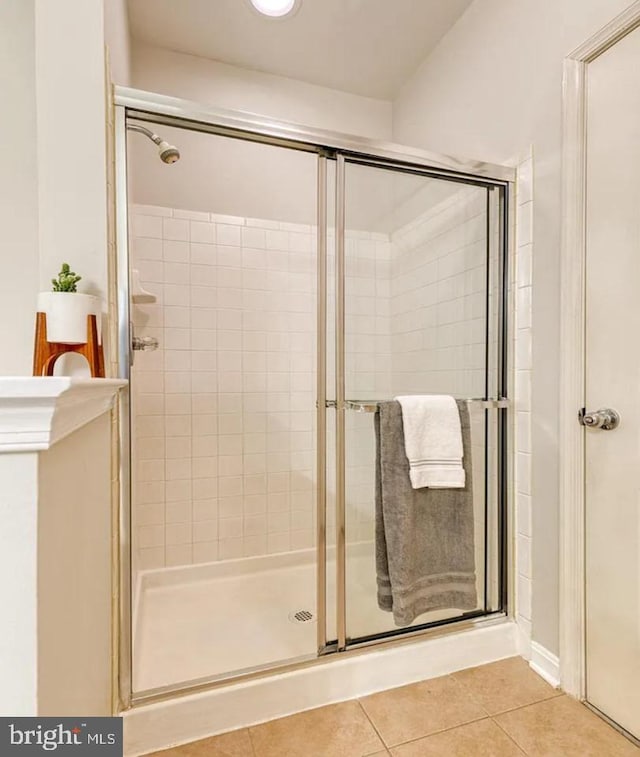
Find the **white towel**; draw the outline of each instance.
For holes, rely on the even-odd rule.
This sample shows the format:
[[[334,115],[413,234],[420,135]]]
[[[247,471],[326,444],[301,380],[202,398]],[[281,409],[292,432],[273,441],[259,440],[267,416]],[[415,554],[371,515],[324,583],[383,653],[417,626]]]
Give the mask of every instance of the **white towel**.
[[[463,447],[460,417],[455,398],[447,395],[414,395],[396,397],[402,408],[405,448],[410,467],[410,477],[413,488],[465,488],[465,474],[462,462],[463,456]]]

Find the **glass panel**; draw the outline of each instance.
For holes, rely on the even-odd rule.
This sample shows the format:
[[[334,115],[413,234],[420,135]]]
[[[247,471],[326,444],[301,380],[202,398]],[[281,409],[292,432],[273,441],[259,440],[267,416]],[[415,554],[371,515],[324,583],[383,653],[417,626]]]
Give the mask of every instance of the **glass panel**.
[[[157,131],[182,151],[179,163],[162,164],[154,145],[139,133],[129,133],[131,265],[143,286],[157,300],[146,302],[133,292],[132,316],[138,336],[151,335],[161,342],[158,351],[137,353],[132,373],[133,481],[132,521],[134,690],[140,692],[316,654],[315,443],[316,341],[316,155],[158,125]]]
[[[498,294],[495,260],[488,272],[488,189],[369,165],[346,164],[346,455],[347,637],[352,640],[485,611],[487,596],[487,506],[492,496],[492,527],[498,532],[495,514],[496,476],[488,476],[487,455],[495,456],[497,411],[487,411],[481,401],[489,390],[487,366],[488,330],[493,341]],[[407,526],[391,505],[381,506],[381,519],[376,528],[376,472],[375,401],[413,394],[446,394],[466,401],[471,427],[464,455],[471,458],[466,490],[431,490],[425,506],[434,516],[419,514],[412,527],[417,528],[410,538],[397,537]],[[385,561],[390,571],[392,600],[377,591],[377,578],[381,579]],[[392,502],[394,484],[384,483],[383,502]],[[488,319],[488,280],[492,286],[491,315]],[[361,413],[348,401],[363,401]],[[385,559],[376,567],[376,552]],[[404,596],[408,610],[400,613]],[[497,580],[496,567],[492,566],[492,580]],[[393,603],[398,623],[389,609]]]

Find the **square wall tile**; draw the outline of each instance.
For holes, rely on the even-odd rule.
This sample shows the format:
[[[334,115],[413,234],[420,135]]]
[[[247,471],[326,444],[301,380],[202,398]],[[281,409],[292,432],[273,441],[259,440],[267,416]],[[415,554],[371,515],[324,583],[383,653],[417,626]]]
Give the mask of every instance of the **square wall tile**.
[[[190,228],[190,236],[191,242],[213,244],[216,240],[216,227],[214,223],[198,221],[191,221]]]
[[[219,245],[230,246],[240,246],[242,242],[241,231],[242,231],[239,227],[225,224],[218,224],[216,232],[216,240]]]
[[[173,240],[165,239],[162,244],[162,256],[165,262],[188,263],[190,257],[189,244],[185,241]]]
[[[131,219],[132,225],[132,237],[137,238],[144,237],[162,239],[163,235],[163,220],[161,217],[145,215],[134,214]]]
[[[162,221],[162,235],[164,239],[178,241],[189,241],[189,222],[185,220],[181,219],[164,218]]]

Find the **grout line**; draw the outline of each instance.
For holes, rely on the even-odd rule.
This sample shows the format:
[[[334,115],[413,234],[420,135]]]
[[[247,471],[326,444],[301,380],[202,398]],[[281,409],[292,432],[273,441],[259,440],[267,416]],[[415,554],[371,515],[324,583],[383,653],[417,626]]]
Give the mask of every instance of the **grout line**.
[[[553,691],[558,692],[548,696],[546,696],[540,699],[530,702],[493,713],[489,713],[489,717],[493,717],[492,718],[534,705],[564,696],[564,692],[559,689]]]
[[[246,730],[248,734],[250,744],[253,757],[257,757],[257,753],[255,747],[252,736],[252,728],[247,726]]]
[[[389,747],[371,718],[359,698],[352,701],[356,701],[362,711],[380,740],[384,748],[388,753]]]
[[[462,722],[452,726],[435,731],[404,741],[398,743],[386,748],[391,749],[420,741],[426,739],[464,727],[468,725],[486,720],[491,720],[491,716],[483,716],[481,717]]]
[[[530,755],[524,749],[511,734],[507,732],[505,728],[493,717],[491,719],[495,724],[516,746],[524,755]],[[517,709],[523,709],[522,708],[515,708]],[[516,710],[512,710],[512,712]]]

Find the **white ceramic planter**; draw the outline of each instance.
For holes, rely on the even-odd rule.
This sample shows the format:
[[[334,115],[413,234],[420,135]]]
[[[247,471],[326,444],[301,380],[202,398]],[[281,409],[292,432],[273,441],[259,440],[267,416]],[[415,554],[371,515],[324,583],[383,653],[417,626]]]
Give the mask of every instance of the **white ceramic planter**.
[[[99,338],[100,336],[101,304],[100,298],[96,296],[74,292],[43,292],[38,295],[38,312],[46,313],[47,329],[47,341],[70,344],[87,343],[87,319],[90,314],[96,315]]]

